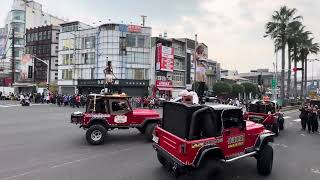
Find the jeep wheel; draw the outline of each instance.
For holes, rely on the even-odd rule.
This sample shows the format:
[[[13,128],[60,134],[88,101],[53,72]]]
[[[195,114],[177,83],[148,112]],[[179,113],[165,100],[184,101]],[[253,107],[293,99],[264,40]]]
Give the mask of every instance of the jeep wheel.
[[[158,151],[157,156],[157,158],[160,163],[161,164],[165,167],[166,167],[166,163],[167,165],[166,160]]]
[[[146,126],[144,134],[146,138],[148,141],[152,141],[153,136],[153,132],[157,124],[155,123],[148,123],[150,124],[146,124],[148,125]]]
[[[99,145],[104,143],[105,138],[107,134],[107,130],[101,125],[93,125],[87,130],[86,134],[86,138],[89,144],[94,145]]]
[[[201,180],[209,180],[216,179],[219,177],[221,170],[221,162],[217,159],[208,159],[206,160],[200,164],[200,166],[191,173],[192,179]]]
[[[264,176],[268,176],[271,173],[273,164],[273,148],[269,145],[264,145],[264,146],[260,152],[259,153],[257,159],[257,169],[259,174]]]
[[[278,123],[274,123],[273,125],[272,123],[272,132],[275,133],[276,136],[280,135],[279,134],[279,124]]]
[[[143,128],[138,127],[137,129],[138,129],[141,134],[144,134],[145,133],[145,129]]]

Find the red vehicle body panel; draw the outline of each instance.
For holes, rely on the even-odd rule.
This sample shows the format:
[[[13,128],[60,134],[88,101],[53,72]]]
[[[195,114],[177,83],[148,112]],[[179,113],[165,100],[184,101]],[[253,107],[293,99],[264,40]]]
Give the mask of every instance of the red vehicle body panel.
[[[259,113],[251,112],[246,112],[244,115],[244,119],[246,120],[250,120],[250,117],[260,117],[264,119],[262,123],[263,124],[270,124],[277,123],[277,119],[278,113],[270,114]]]
[[[142,124],[145,120],[146,119],[158,119],[160,118],[160,114],[157,112],[153,110],[145,109],[135,109],[123,115],[115,115],[107,113],[84,113],[84,114],[80,123],[81,124],[84,126],[87,126],[93,118],[105,119],[106,121],[109,125],[126,126],[131,126],[138,125]],[[124,116],[126,117],[126,121],[122,123],[119,123],[115,122],[115,117],[117,116]]]
[[[160,137],[157,144],[164,150],[183,164],[188,165],[195,166],[194,161],[201,148],[207,145],[215,145],[222,149],[225,159],[231,158],[237,156],[242,153],[244,153],[247,148],[253,148],[259,135],[264,132],[271,132],[264,129],[263,125],[247,121],[246,123],[246,127],[243,131],[238,128],[230,128],[226,130],[223,130],[222,135],[218,137],[209,138],[189,141],[182,139],[175,135],[159,127],[156,128],[155,132],[155,136]],[[234,143],[230,143],[230,140],[236,138],[238,140]]]

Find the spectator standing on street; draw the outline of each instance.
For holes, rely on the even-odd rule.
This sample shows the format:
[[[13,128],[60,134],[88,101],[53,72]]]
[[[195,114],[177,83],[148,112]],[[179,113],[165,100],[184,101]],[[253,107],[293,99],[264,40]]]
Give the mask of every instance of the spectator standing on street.
[[[76,95],[75,100],[77,108],[81,107],[80,106],[80,95],[78,95],[80,94]]]
[[[301,130],[306,130],[306,127],[308,115],[308,106],[306,105],[298,110],[302,111],[301,112],[299,116],[301,120],[301,128],[302,126]]]
[[[307,122],[308,128],[308,132],[311,133],[309,132],[315,133],[315,121],[317,121],[317,109],[313,106],[311,106],[310,110],[309,108],[309,113]]]

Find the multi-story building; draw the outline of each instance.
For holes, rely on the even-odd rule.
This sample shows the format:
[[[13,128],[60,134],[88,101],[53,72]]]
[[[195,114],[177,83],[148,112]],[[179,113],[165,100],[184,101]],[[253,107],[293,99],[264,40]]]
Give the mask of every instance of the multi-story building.
[[[147,94],[149,85],[151,64],[150,57],[151,50],[150,43],[151,28],[134,25],[117,24],[113,23],[101,25],[97,27],[92,27],[79,22],[73,22],[69,23],[61,24],[61,32],[59,36],[59,54],[58,83],[60,92],[69,94],[78,92],[82,93],[99,92],[105,87],[103,81],[105,77],[103,70],[104,70],[108,61],[112,62],[114,76],[115,76],[114,88],[120,89],[130,95],[134,96],[138,95],[143,96]]]
[[[32,0],[27,1],[23,0],[13,0],[13,3],[11,9],[8,14],[6,20],[4,30],[6,37],[5,50],[6,58],[2,59],[0,63],[0,66],[4,69],[3,74],[11,78],[14,71],[14,82],[19,81],[20,77],[20,70],[21,59],[25,51],[25,40],[26,29],[48,25],[57,25],[64,22],[63,20],[59,18],[47,13],[43,11],[41,4],[36,2]],[[14,40],[14,47],[13,49],[12,42]],[[12,39],[13,35],[14,31],[14,39]],[[14,53],[11,52],[14,51]],[[14,56],[11,55],[14,54]],[[11,60],[14,59],[14,61]]]
[[[186,85],[187,67],[187,63],[186,54],[187,56],[186,49],[186,45],[185,41],[177,39],[171,39],[172,43],[172,46],[174,50],[174,66],[172,75],[173,89],[172,95],[175,97],[177,96],[179,92],[180,92],[184,89],[186,89]]]
[[[30,54],[42,60],[46,61],[49,65],[49,84],[56,84],[58,77],[58,44],[59,40],[58,39],[60,28],[59,26],[55,26],[49,25],[51,26],[45,26],[34,28],[27,29],[26,34],[26,54]],[[46,82],[47,78],[47,65],[40,61],[34,58],[34,71],[33,80],[35,83]]]

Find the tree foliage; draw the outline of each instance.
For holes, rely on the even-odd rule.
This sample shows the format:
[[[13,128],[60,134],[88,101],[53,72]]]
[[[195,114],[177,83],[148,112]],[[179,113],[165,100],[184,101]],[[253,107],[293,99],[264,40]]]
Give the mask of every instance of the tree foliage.
[[[243,85],[239,84],[232,84],[232,93],[234,96],[238,96],[239,92],[241,94],[245,92],[245,89]]]
[[[223,95],[230,94],[232,92],[232,88],[230,84],[222,81],[220,81],[213,85],[212,90],[213,88],[213,93],[216,95]]]
[[[247,82],[245,83],[240,84],[244,87],[244,90],[246,94],[252,93],[253,95],[258,94],[258,89],[257,85],[252,83]]]

